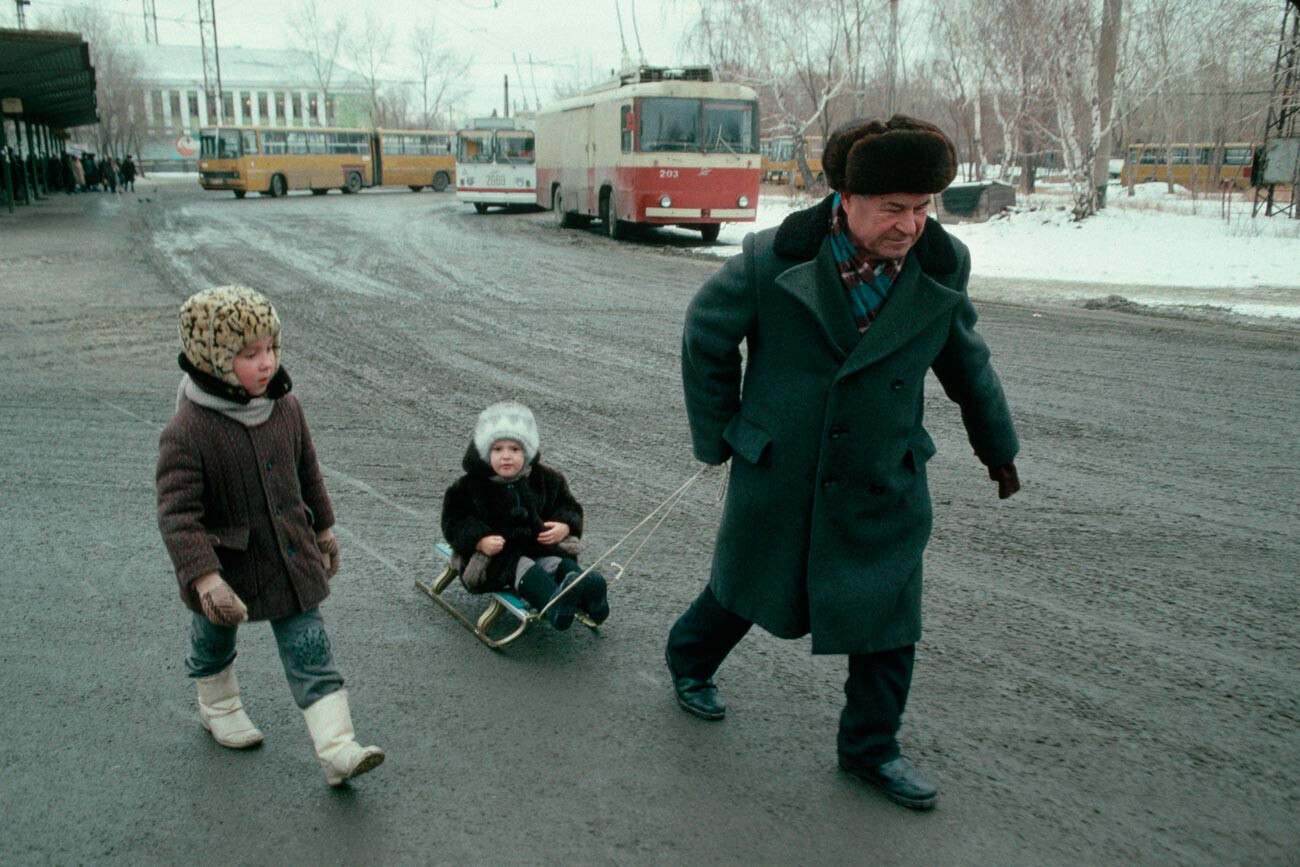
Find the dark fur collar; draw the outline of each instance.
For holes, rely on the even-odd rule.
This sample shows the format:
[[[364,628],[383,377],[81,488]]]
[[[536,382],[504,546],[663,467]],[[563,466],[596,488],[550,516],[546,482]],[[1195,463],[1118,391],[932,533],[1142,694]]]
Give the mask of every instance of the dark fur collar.
[[[827,234],[834,194],[831,194],[816,205],[789,215],[778,228],[773,246],[774,252],[781,257],[801,262],[811,260],[816,257]],[[929,218],[920,239],[912,249],[923,271],[929,275],[951,274],[958,267],[957,256],[950,237],[935,218]]]
[[[178,355],[179,366],[202,391],[240,404],[248,404],[252,398],[243,387],[230,385],[219,378],[199,370],[187,359],[183,352]],[[292,381],[282,364],[277,370],[270,381],[264,396],[273,399],[277,399],[292,391]]]

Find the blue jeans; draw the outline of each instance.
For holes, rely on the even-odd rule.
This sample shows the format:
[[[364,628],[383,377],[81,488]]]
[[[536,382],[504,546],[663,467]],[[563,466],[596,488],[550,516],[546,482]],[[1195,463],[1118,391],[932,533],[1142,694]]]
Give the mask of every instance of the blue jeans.
[[[290,690],[297,705],[304,709],[343,687],[344,681],[333,660],[328,637],[318,607],[283,618],[270,621]],[[190,652],[184,663],[190,678],[202,678],[217,674],[233,663],[236,656],[236,639],[238,627],[217,626],[199,614],[193,612],[190,629]]]

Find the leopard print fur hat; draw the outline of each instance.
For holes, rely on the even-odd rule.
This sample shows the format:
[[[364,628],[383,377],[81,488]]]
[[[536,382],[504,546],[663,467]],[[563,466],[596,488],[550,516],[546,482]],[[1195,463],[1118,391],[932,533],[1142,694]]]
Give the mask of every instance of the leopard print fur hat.
[[[197,370],[215,377],[232,386],[241,385],[233,370],[234,357],[248,344],[270,335],[278,368],[280,361],[280,320],[271,302],[259,292],[244,286],[228,285],[203,290],[189,297],[180,307],[179,332],[184,356]]]

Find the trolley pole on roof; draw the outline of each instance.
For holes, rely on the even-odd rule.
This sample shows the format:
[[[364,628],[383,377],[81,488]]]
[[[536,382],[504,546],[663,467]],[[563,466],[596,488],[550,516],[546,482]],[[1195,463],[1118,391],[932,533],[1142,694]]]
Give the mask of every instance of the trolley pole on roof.
[[[223,88],[221,83],[214,0],[198,0],[198,6],[203,65],[205,97],[208,103],[209,122],[224,123],[224,109],[222,95]]]

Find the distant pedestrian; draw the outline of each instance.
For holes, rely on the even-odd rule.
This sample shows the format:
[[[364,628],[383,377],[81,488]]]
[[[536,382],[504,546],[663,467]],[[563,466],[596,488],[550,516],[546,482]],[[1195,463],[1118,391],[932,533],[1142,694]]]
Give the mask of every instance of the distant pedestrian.
[[[130,154],[127,154],[123,160],[120,167],[121,182],[124,191],[135,192],[134,184],[136,173],[136,168],[134,163]]]
[[[76,192],[86,192],[86,178],[82,161],[78,155],[72,154],[70,157],[70,164],[74,179],[74,183]]]
[[[343,677],[336,668],[319,607],[339,566],[339,546],[331,530],[334,516],[301,404],[290,392],[293,383],[280,363],[280,320],[269,300],[246,287],[224,286],[195,293],[180,307],[181,379],[175,415],[162,431],[156,477],[158,522],[179,582],[182,600],[191,611],[190,651],[184,665],[197,686],[200,721],[218,743],[235,750],[255,746],[264,738],[245,713],[233,667],[239,623],[269,619],[292,696],[302,712],[329,785],[338,785],[383,763],[384,751],[356,743]]]
[[[916,643],[921,635],[922,559],[933,522],[925,468],[936,447],[922,424],[927,373],[933,371],[948,397],[958,404],[971,447],[1005,499],[1020,489],[1015,465],[1018,442],[1007,403],[966,291],[971,261],[966,248],[927,216],[934,194],[946,188],[957,172],[952,141],[933,125],[900,115],[887,120],[859,120],[835,131],[822,157],[832,194],[814,207],[789,215],[780,226],[746,237],[742,251],[705,283],[687,309],[681,368],[694,454],[707,464],[731,463],[730,482],[707,587],[670,630],[665,654],[681,708],[707,720],[723,719],[726,709],[711,678],[754,622],[780,638],[812,635],[812,653],[848,655],[848,675],[837,743],[840,768],[880,788],[893,801],[918,810],[934,806],[938,790],[901,751],[896,739],[910,687]]]
[[[104,173],[104,177],[107,188],[109,192],[116,194],[118,185],[118,164],[115,157],[110,156],[105,160]]]

